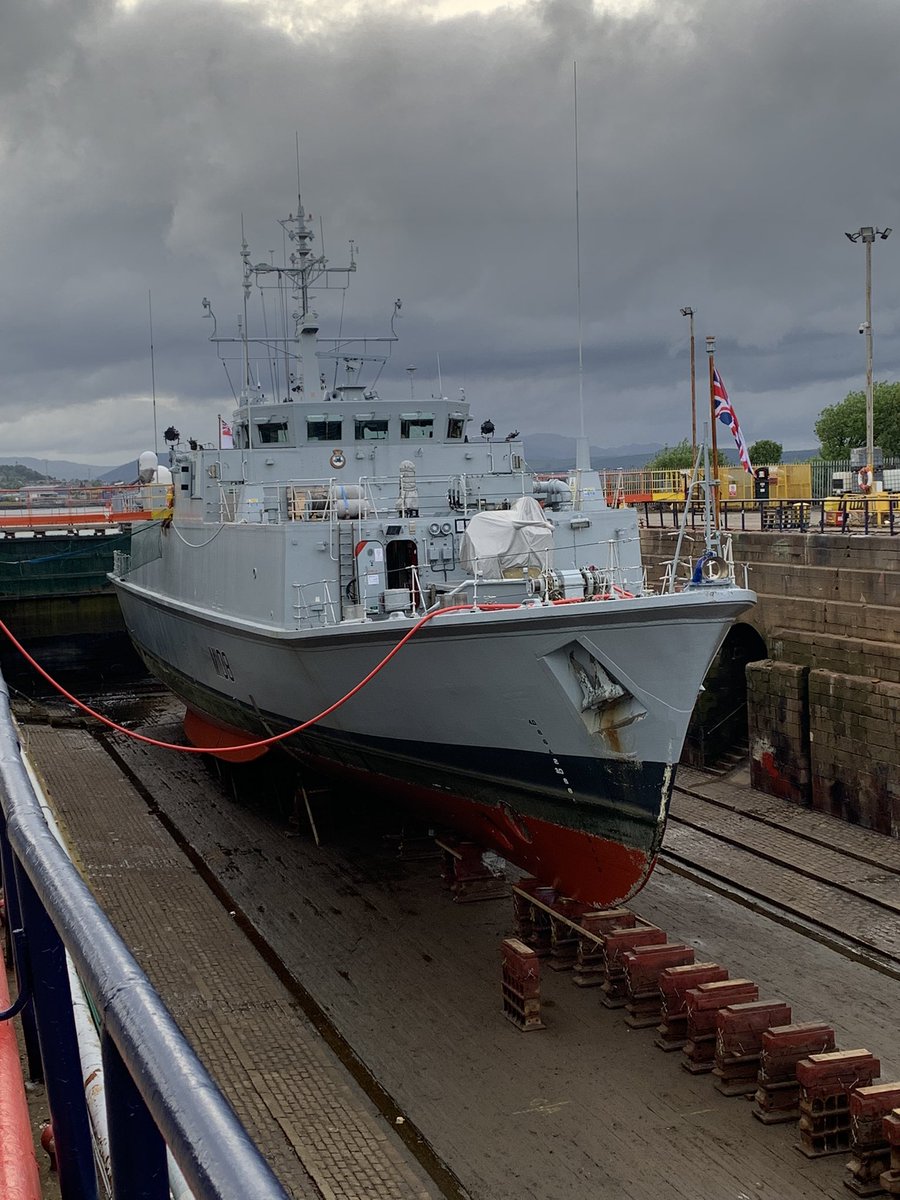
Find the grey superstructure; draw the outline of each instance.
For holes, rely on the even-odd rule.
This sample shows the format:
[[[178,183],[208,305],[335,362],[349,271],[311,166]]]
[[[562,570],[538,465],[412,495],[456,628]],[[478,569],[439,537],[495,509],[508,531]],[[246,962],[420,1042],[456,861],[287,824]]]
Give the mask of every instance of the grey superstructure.
[[[344,703],[288,738],[285,747],[369,786],[381,786],[570,894],[605,904],[624,900],[648,874],[661,839],[674,770],[701,681],[732,620],[755,599],[730,576],[653,594],[645,590],[635,512],[607,506],[597,474],[584,468],[568,480],[534,480],[517,435],[498,441],[489,422],[473,430],[466,398],[386,399],[361,381],[368,363],[385,351],[377,340],[320,339],[310,289],[345,284],[356,264],[337,271],[312,252],[312,235],[302,207],[283,223],[294,251],[284,267],[253,263],[243,245],[245,310],[240,339],[242,389],[229,426],[235,448],[172,450],[172,512],[134,534],[131,558],[119,560],[114,579],[130,635],[149,666],[188,705],[188,735],[223,749],[294,729],[339,703],[409,635],[394,657]],[[282,338],[250,339],[245,311],[253,286],[275,287],[292,315]],[[258,359],[264,360],[271,397],[256,384]]]

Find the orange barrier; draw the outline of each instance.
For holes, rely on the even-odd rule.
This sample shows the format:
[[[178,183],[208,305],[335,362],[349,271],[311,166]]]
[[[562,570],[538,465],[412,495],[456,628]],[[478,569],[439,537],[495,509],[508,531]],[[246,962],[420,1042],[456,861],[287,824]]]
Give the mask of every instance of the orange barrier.
[[[5,1200],[41,1200],[41,1189],[15,1031],[10,1021],[0,1022],[0,1195]],[[0,962],[0,1012],[9,1009],[10,1003],[5,968]]]
[[[98,528],[157,519],[167,512],[167,491],[159,489],[158,485],[95,488],[57,488],[36,494],[27,488],[19,491],[0,490],[0,532],[68,530]],[[158,493],[159,505],[154,503],[154,488]]]
[[[56,528],[117,523],[122,517],[109,510],[102,512],[70,512],[60,510],[55,512],[45,513],[12,514],[8,515],[0,514],[0,529]],[[129,514],[130,521],[138,514]]]

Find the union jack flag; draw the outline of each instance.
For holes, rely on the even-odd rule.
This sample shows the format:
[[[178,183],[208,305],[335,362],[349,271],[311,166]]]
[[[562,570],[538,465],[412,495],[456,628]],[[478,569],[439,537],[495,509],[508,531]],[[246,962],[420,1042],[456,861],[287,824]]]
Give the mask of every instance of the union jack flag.
[[[713,371],[713,391],[715,407],[714,418],[730,428],[738,450],[740,461],[746,471],[752,474],[752,469],[748,449],[739,425],[736,413],[717,369]]]

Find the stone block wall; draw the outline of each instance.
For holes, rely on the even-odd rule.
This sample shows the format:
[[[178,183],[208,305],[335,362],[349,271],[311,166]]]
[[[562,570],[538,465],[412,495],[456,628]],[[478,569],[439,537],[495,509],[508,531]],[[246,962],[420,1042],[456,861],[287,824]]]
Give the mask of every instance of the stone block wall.
[[[752,786],[900,838],[900,538],[885,534],[770,532],[748,530],[733,533],[734,563],[748,565],[748,585],[758,593],[758,605],[738,620],[753,627],[765,644],[767,659],[747,666],[748,727]],[[661,565],[674,554],[675,540],[673,529],[642,528],[642,549],[651,584],[661,576]],[[698,529],[684,554],[702,554],[702,536]]]
[[[883,833],[900,838],[900,685],[822,670],[809,671],[809,707],[812,778],[812,803],[816,809]]]
[[[752,786],[769,794],[807,805],[811,799],[811,786],[808,690],[809,671],[807,667],[768,660],[747,665],[748,702],[748,727]]]

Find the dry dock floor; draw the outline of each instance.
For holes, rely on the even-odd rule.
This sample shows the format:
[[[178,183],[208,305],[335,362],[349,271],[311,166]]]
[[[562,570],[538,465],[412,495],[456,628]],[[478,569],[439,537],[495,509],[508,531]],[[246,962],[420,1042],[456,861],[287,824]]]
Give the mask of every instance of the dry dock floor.
[[[233,800],[200,759],[78,729],[23,725],[23,742],[82,872],[291,1194],[297,1197],[352,1198],[468,1196],[478,1200],[807,1200],[844,1197],[845,1155],[810,1161],[795,1150],[796,1126],[764,1126],[752,1118],[747,1099],[721,1097],[709,1076],[691,1076],[653,1044],[653,1031],[630,1031],[619,1012],[603,1008],[595,990],[575,988],[567,975],[544,971],[544,1031],[522,1034],[501,1016],[499,1000],[499,941],[513,930],[509,900],[455,905],[440,885],[437,860],[400,860],[394,844],[375,835],[364,839],[331,826],[318,849],[306,833],[289,837],[285,823]],[[882,1059],[882,1082],[900,1078],[900,982],[663,865],[630,907],[709,958],[758,983],[760,998],[787,1000],[797,1021],[824,1019],[834,1024],[840,1049],[866,1047]],[[359,1072],[333,1050],[304,1012],[297,989],[313,999],[391,1100],[374,1103],[358,1084]],[[900,844],[869,834],[874,852],[899,854]],[[681,860],[692,855],[690,827],[678,827]],[[254,950],[241,929],[250,921],[269,955]],[[418,1135],[433,1149],[434,1162],[413,1151]],[[705,820],[725,819],[728,810],[710,804]],[[155,734],[179,735],[166,717]],[[723,794],[749,797],[738,781]],[[697,857],[709,853],[697,831]],[[832,824],[836,847],[844,826]],[[218,896],[203,877],[214,874]]]

